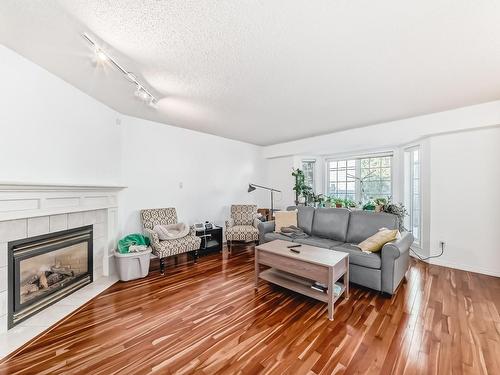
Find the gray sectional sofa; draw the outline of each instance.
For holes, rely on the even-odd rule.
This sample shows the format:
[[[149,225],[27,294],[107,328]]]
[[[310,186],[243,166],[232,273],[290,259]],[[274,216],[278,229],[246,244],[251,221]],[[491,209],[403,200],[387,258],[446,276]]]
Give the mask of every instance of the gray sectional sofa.
[[[398,228],[398,217],[392,214],[364,211],[352,211],[341,208],[318,208],[299,206],[301,207],[288,207],[287,210],[298,209],[298,226],[308,234],[308,238],[298,238],[294,239],[275,232],[274,221],[259,223],[259,239],[260,243],[268,242],[276,239],[280,239],[349,253],[350,271],[350,282],[392,295],[402,280],[409,266],[409,249],[413,241],[413,235],[408,232],[403,232],[400,238],[383,246],[380,252],[366,254],[351,244],[357,244],[374,234],[382,227],[393,229]]]

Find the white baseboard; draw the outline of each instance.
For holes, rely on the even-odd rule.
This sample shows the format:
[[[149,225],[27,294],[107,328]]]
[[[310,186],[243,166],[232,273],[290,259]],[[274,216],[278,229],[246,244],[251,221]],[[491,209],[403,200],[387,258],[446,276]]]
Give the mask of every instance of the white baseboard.
[[[480,267],[472,266],[464,264],[447,261],[439,258],[433,258],[435,259],[430,259],[426,261],[427,263],[461,270],[471,272],[483,274],[491,276],[500,277],[500,270],[496,270]]]

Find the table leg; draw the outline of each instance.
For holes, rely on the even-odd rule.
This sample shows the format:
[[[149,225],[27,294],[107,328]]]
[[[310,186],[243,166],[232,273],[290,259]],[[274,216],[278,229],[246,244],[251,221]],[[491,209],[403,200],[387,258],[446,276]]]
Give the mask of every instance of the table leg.
[[[328,293],[328,318],[329,320],[333,320],[334,310],[334,306],[333,279],[333,267],[329,267],[328,284],[327,295]]]
[[[346,272],[344,275],[345,294],[345,299],[349,299],[350,295],[349,284],[349,258],[347,255],[346,260]]]

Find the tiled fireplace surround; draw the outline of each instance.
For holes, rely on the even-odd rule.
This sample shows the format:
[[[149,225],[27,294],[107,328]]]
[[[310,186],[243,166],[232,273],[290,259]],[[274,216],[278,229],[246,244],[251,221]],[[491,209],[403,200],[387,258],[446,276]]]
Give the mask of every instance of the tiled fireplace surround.
[[[117,238],[118,192],[123,188],[110,186],[53,185],[31,184],[0,183],[0,358],[16,348],[74,310],[115,281],[112,253],[116,244]],[[10,241],[83,226],[93,224],[93,236],[94,282],[35,315],[12,329],[7,330],[8,276],[8,254],[7,245]]]

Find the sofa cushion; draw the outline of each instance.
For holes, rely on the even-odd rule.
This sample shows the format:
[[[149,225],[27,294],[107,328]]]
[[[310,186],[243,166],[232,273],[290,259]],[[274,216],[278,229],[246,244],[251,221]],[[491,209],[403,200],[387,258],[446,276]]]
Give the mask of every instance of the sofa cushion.
[[[307,206],[291,206],[286,208],[289,211],[294,210],[298,210],[297,217],[297,226],[303,230],[306,233],[310,235],[312,231],[313,220],[315,213],[315,208]]]
[[[338,241],[345,242],[349,220],[350,211],[342,208],[319,208],[315,210],[312,229],[312,235],[325,238],[332,239]]]
[[[345,242],[356,244],[358,244],[378,232],[380,228],[394,229],[398,229],[398,220],[397,216],[391,214],[366,211],[353,211],[350,215],[346,241]]]
[[[350,244],[344,244],[339,246],[335,246],[331,249],[338,251],[349,253],[349,263],[352,264],[369,268],[377,269],[381,269],[381,258],[380,253],[364,253],[358,248]]]
[[[294,240],[294,242],[308,245],[315,246],[328,249],[334,246],[339,246],[343,244],[343,242],[319,237],[311,236],[313,237],[305,238],[298,238]]]
[[[275,240],[283,240],[292,242],[292,240],[291,238],[286,236],[279,233],[274,232],[264,233],[264,240],[267,242]]]

